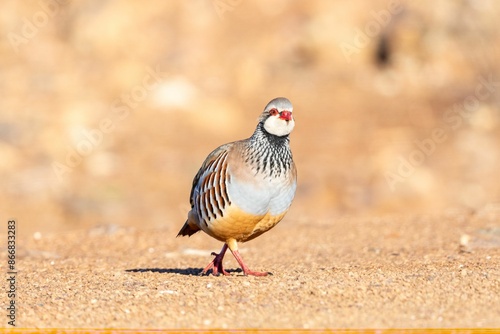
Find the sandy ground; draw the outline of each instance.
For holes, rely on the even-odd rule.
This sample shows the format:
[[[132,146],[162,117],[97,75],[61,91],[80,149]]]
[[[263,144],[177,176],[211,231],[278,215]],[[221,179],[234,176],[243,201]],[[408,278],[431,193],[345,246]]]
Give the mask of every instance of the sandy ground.
[[[141,230],[108,225],[70,233],[42,236],[21,242],[18,247],[18,326],[27,327],[196,328],[273,328],[404,327],[500,327],[500,233],[491,212],[451,211],[436,215],[403,217],[395,216],[376,218],[348,217],[316,222],[286,219],[273,230],[242,247],[242,254],[253,269],[270,271],[274,275],[261,278],[243,276],[230,254],[225,260],[226,267],[231,270],[231,277],[199,276],[200,271],[211,259],[210,252],[219,250],[220,244],[202,233],[189,238],[175,238],[176,229]]]
[[[292,100],[296,124],[290,140],[299,175],[294,216],[314,220],[341,215],[369,214],[375,217],[394,213],[411,214],[445,210],[450,207],[479,209],[500,202],[500,74],[500,31],[496,22],[500,14],[500,2],[480,4],[444,0],[439,4],[409,1],[385,24],[376,24],[394,1],[353,2],[316,0],[307,2],[231,1],[152,1],[147,4],[93,0],[84,2],[64,1],[33,34],[25,25],[42,17],[47,8],[40,3],[8,2],[0,16],[0,32],[9,38],[0,39],[0,157],[0,202],[3,220],[14,217],[23,223],[19,233],[27,237],[36,232],[62,232],[105,224],[156,229],[185,219],[192,179],[207,154],[221,144],[249,137],[264,106],[274,97],[285,96]],[[214,5],[222,2],[234,4],[222,17]],[[369,38],[357,36],[367,26],[380,30]],[[18,46],[10,38],[27,35]],[[386,45],[385,58],[380,58],[380,45]],[[346,46],[355,47],[354,53],[344,53]]]

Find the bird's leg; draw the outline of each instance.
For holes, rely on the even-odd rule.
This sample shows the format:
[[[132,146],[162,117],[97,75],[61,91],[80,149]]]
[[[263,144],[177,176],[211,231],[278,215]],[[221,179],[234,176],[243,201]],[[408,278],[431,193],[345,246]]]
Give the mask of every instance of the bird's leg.
[[[262,272],[254,271],[250,270],[246,264],[244,262],[238,250],[237,244],[235,240],[230,240],[226,245],[230,244],[229,245],[230,250],[233,255],[241,267],[245,275],[258,276],[266,276],[270,273],[266,272]]]
[[[211,268],[212,270],[212,274],[215,276],[219,275],[219,273],[221,273],[226,276],[230,275],[228,272],[224,270],[223,265],[223,258],[228,247],[229,246],[225,243],[222,248],[219,254],[213,252],[210,254],[215,256],[215,257],[203,270],[201,273],[202,275],[207,273]]]

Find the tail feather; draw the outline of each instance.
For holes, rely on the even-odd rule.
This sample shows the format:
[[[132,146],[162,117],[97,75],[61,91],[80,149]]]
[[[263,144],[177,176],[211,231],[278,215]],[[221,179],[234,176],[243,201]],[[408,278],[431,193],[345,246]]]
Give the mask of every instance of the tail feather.
[[[197,226],[193,224],[190,224],[189,220],[187,220],[179,232],[177,236],[177,237],[182,236],[190,236],[194,234],[199,231],[200,231],[200,228]]]

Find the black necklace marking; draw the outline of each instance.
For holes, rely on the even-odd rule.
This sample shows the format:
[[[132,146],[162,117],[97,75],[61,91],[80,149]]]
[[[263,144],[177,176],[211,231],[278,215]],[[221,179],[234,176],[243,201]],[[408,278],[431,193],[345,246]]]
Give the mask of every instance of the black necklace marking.
[[[249,146],[245,152],[245,161],[255,166],[256,174],[262,173],[269,177],[277,178],[291,169],[293,162],[292,155],[289,144],[289,135],[277,136],[272,134],[265,130],[263,122],[258,124],[258,126],[249,141]]]

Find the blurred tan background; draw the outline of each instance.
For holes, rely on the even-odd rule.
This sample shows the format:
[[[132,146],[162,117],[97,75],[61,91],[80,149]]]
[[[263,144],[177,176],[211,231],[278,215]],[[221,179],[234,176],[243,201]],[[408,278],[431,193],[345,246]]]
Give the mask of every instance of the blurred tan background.
[[[21,235],[78,229],[99,225],[118,225],[151,228],[182,225],[189,207],[188,200],[192,179],[206,155],[220,144],[251,136],[259,113],[270,99],[284,95],[293,102],[296,127],[290,138],[299,173],[299,187],[288,220],[331,221],[344,215],[374,215],[421,213],[459,209],[500,211],[500,30],[498,26],[500,3],[493,1],[302,1],[253,1],[225,0],[167,1],[90,1],[44,0],[28,2],[8,1],[3,4],[0,19],[1,40],[0,45],[0,205],[2,221],[16,217]]]

